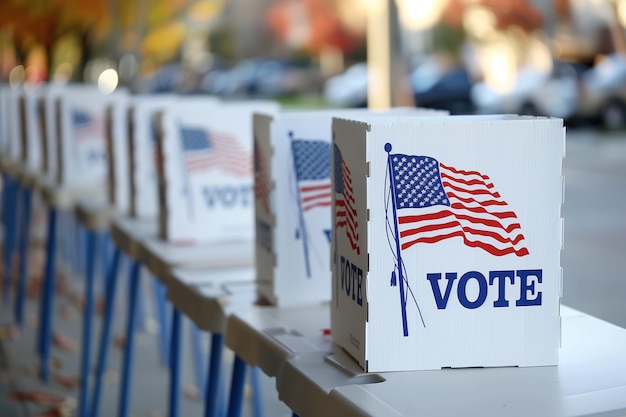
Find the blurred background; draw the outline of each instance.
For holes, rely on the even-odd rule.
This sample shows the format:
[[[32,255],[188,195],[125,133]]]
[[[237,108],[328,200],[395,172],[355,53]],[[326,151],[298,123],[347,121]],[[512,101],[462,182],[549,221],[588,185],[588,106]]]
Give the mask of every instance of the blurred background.
[[[570,124],[598,123],[612,129],[626,125],[626,0],[181,0],[1,0],[0,5],[0,80],[16,85],[25,81],[92,82],[109,89],[121,84],[137,92],[162,92],[203,93],[236,98],[264,97],[295,105],[345,107],[368,106],[368,69],[377,50],[386,53],[391,66],[391,99],[388,104],[443,108],[455,114],[509,112],[563,117]],[[386,36],[381,46],[372,46]]]

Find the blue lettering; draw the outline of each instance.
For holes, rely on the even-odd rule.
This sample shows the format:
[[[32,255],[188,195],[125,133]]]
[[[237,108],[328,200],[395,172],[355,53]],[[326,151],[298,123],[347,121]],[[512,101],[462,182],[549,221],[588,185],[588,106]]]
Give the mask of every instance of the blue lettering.
[[[88,156],[88,160],[91,162],[96,162],[101,160],[106,162],[107,158],[107,153],[101,150],[95,150],[93,149],[89,151]]]
[[[509,307],[509,301],[506,297],[506,285],[515,285],[517,276],[520,280],[520,296],[514,305],[518,307],[542,305],[542,293],[537,287],[542,281],[542,269],[532,269],[530,270],[507,270],[489,271],[489,280],[481,273],[477,271],[470,271],[463,274],[457,283],[457,297],[460,304],[467,309],[477,309],[485,303],[490,288],[494,288],[497,282],[497,298],[493,303],[493,307],[497,308],[504,307]],[[455,271],[444,275],[447,281],[445,290],[442,294],[440,283],[442,277],[442,273],[428,273],[426,277],[430,283],[434,299],[438,309],[446,309],[454,283],[458,275]],[[474,300],[468,299],[468,283],[474,279],[478,285],[478,294]]]
[[[345,258],[346,257],[341,256],[340,261],[341,289],[345,291],[347,296],[357,303],[360,306],[362,306],[363,300],[362,294],[363,276],[363,270]]]
[[[514,275],[515,271],[511,270],[505,271],[489,271],[489,285],[493,285],[494,282],[497,278],[498,282],[498,299],[493,303],[494,307],[508,307],[509,303],[505,297],[505,293],[506,279],[508,278],[511,284],[515,283],[514,282]]]
[[[538,284],[542,284],[542,270],[538,269],[533,270],[521,270],[517,271],[517,275],[520,279],[520,298],[516,302],[516,306],[526,306],[541,305],[542,301],[542,292],[535,289],[535,280],[529,281],[529,277],[535,277]],[[527,295],[534,296],[534,298],[529,299]]]
[[[253,186],[251,185],[243,185],[240,192],[241,194],[241,199],[242,199],[241,203],[243,207],[247,207],[253,204]]]
[[[209,207],[213,208],[212,207],[217,204],[216,202],[219,197],[218,195],[219,193],[219,189],[215,187],[205,187],[203,190],[203,195]]]
[[[459,301],[463,306],[469,309],[475,309],[482,306],[487,296],[487,281],[482,273],[475,271],[469,271],[463,275],[459,281],[457,289],[457,293]],[[479,293],[477,299],[472,302],[467,299],[467,284],[470,279],[476,279],[479,286]]]
[[[451,291],[453,283],[457,277],[457,273],[446,273],[447,284],[445,293],[442,297],[438,280],[442,279],[441,278],[441,273],[427,273],[427,278],[430,282],[433,293],[435,300],[438,309],[444,309],[446,308]]]
[[[252,202],[252,187],[247,185],[238,187],[228,186],[221,187],[217,186],[203,188],[203,195],[208,206],[212,208],[219,205],[228,208],[234,207],[239,204],[243,207],[248,207]]]

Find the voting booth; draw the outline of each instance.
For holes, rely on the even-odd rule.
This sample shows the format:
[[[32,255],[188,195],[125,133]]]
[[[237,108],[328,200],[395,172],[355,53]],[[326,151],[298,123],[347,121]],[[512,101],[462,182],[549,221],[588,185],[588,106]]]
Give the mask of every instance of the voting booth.
[[[447,367],[534,366],[557,365],[560,342],[560,300],[562,289],[560,258],[563,235],[561,208],[563,197],[562,161],[565,154],[565,132],[560,119],[507,116],[463,116],[444,118],[372,118],[366,121],[334,119],[332,157],[332,222],[333,230],[331,322],[334,341],[352,355],[367,372],[436,369]]]
[[[124,214],[129,213],[131,196],[130,191],[130,186],[129,129],[128,115],[131,98],[130,96],[121,95],[115,102],[109,104],[106,110],[105,116],[106,124],[105,133],[107,142],[108,166],[109,201],[119,214]]]
[[[278,112],[278,105],[273,102],[235,102],[223,103],[213,100],[201,105],[196,102],[185,100],[169,111],[159,113],[158,129],[161,165],[159,172],[160,226],[160,237],[169,241],[182,244],[194,244],[229,241],[254,241],[254,217],[252,116],[256,111],[271,114]]]
[[[72,188],[86,189],[94,187],[106,187],[108,179],[108,147],[106,137],[106,110],[110,104],[118,104],[121,99],[127,100],[127,91],[119,90],[109,94],[103,94],[96,86],[76,86],[72,88],[64,88],[63,93],[58,93],[55,104],[58,117],[58,145],[57,152],[58,166],[57,179],[59,184]]]
[[[45,86],[41,85],[33,85],[26,88],[20,99],[19,110],[21,115],[20,119],[22,136],[21,136],[24,166],[28,172],[41,172],[43,161],[43,155],[41,151],[41,138],[43,134],[43,108],[39,103],[45,92]]]
[[[173,109],[179,102],[178,96],[167,94],[161,95],[143,95],[133,96],[128,110],[129,132],[130,138],[129,151],[131,179],[129,183],[131,196],[130,211],[132,216],[140,218],[157,219],[159,212],[158,187],[158,175],[157,166],[159,160],[158,142],[154,117],[157,112]],[[212,103],[214,99],[210,99],[208,103]]]

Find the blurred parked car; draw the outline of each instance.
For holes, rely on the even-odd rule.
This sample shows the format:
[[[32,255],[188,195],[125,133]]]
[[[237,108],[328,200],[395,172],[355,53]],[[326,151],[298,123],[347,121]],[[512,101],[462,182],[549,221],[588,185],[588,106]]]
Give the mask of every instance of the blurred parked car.
[[[319,76],[310,68],[295,65],[285,61],[274,59],[248,59],[240,62],[231,69],[223,69],[207,73],[202,82],[202,89],[209,93],[224,96],[267,97],[304,93],[318,91],[320,87]]]
[[[413,95],[417,106],[447,110],[454,114],[464,114],[473,112],[473,104],[470,99],[469,94],[471,86],[471,80],[467,71],[463,68],[446,66],[433,59],[428,60],[417,67],[410,75],[410,83],[413,90]],[[348,68],[343,74],[330,78],[326,83],[324,90],[324,97],[329,105],[347,107],[367,107],[367,89],[368,85],[367,64],[359,63]]]
[[[584,73],[580,80],[577,91],[578,95],[577,106],[575,113],[575,118],[600,122],[606,127],[612,129],[626,127],[626,55],[614,54],[606,57],[595,66]]]
[[[446,110],[453,114],[470,114],[474,112],[474,108],[473,103],[470,97],[470,91],[472,87],[472,81],[468,72],[465,68],[459,67],[447,68],[436,63],[436,61],[427,61],[415,69],[411,75],[411,82],[416,106],[437,109]]]
[[[333,106],[342,107],[365,107],[367,104],[367,87],[368,79],[366,63],[358,63],[350,67],[342,74],[330,78],[326,81],[323,92],[324,98],[327,103]]]
[[[505,92],[498,91],[484,82],[478,83],[472,88],[470,95],[479,113],[503,113],[537,115],[541,115],[565,118],[570,118],[576,113],[578,96],[577,92],[581,75],[585,69],[583,65],[559,61],[555,61],[551,72],[547,73],[532,67],[526,67],[519,70],[512,88]]]

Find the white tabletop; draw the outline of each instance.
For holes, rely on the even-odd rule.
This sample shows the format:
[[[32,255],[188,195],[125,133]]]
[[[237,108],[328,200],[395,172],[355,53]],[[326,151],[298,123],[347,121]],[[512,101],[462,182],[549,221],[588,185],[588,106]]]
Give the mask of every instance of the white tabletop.
[[[353,372],[354,362],[342,351],[332,355],[318,353],[293,357],[287,361],[277,380],[279,397],[300,416],[456,416],[460,415],[479,416],[525,416],[530,415],[555,416],[626,415],[626,330],[572,309],[562,307],[562,344],[559,367],[442,369],[444,370],[362,374]]]
[[[128,216],[116,216],[113,220],[111,224],[110,234],[112,239],[119,249],[127,255],[136,260],[139,260],[140,246],[140,241],[147,239],[153,239],[157,236],[158,230],[158,222],[154,219],[133,218]]]
[[[115,213],[115,209],[103,195],[99,198],[84,198],[79,200],[75,208],[75,214],[78,221],[81,225],[90,230],[101,231],[107,230]]]
[[[43,199],[48,206],[60,209],[72,209],[79,199],[88,198],[101,198],[106,195],[106,190],[104,187],[82,188],[77,188],[65,186],[62,186],[57,183],[46,181],[40,185]]]
[[[328,303],[303,307],[292,307],[286,308],[265,306],[255,306],[247,310],[235,313],[228,317],[226,332],[226,345],[245,361],[248,365],[259,366],[268,376],[276,376],[286,359],[293,356],[314,352],[328,352],[331,347],[331,337],[324,331],[330,327],[330,308]]]
[[[168,298],[176,308],[188,317],[202,330],[214,333],[225,333],[226,318],[232,313],[250,308],[256,299],[256,270],[252,267],[232,267],[230,268],[190,269],[176,269],[172,271],[170,279],[167,283],[167,290]]]
[[[179,245],[155,238],[140,241],[139,259],[155,276],[167,285],[171,270],[178,267],[198,269],[238,266],[243,267],[254,265],[254,241],[242,242],[238,241],[202,244],[196,245]]]

